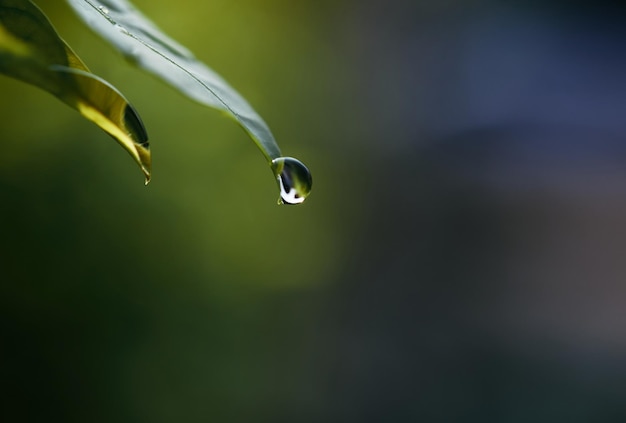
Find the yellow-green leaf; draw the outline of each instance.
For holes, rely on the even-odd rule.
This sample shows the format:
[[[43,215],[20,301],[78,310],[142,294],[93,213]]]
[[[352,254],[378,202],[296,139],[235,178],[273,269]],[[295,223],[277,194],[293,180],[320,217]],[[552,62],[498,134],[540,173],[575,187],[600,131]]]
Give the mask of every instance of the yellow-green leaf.
[[[41,10],[28,0],[0,0],[0,72],[38,87],[49,92],[76,110],[87,119],[92,121],[109,134],[128,152],[138,164],[145,175],[146,183],[150,181],[151,163],[147,134],[138,114],[120,92],[107,82],[90,72],[86,66],[67,44],[62,40]]]

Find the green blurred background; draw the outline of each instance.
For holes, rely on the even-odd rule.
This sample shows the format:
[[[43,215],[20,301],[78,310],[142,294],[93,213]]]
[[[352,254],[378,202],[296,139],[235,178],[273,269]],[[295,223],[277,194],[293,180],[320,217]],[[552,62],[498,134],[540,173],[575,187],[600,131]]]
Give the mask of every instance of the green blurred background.
[[[215,111],[196,105],[155,79],[130,66],[79,22],[62,0],[36,1],[90,69],[119,88],[140,112],[151,139],[154,178],[148,188],[132,159],[108,136],[48,94],[2,76],[0,84],[0,421],[128,422],[412,422],[416,421],[547,422],[625,421],[626,365],[626,189],[626,77],[624,8],[618,2],[526,2],[382,0],[241,0],[135,0],[135,4],[162,28],[226,78],[268,122],[285,154],[303,159],[314,175],[313,194],[302,207],[276,206],[277,188],[264,158],[240,128]]]

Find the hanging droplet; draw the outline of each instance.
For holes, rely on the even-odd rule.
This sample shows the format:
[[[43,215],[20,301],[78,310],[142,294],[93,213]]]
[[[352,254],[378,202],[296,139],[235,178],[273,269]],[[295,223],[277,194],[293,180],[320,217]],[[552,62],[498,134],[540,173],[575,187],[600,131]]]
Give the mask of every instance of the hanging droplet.
[[[99,8],[97,9],[99,9],[101,13],[105,14],[105,15],[109,13],[109,10],[105,7],[101,5],[97,7]]]
[[[270,163],[280,188],[280,196],[278,200],[278,204],[299,204],[303,202],[310,193],[312,186],[312,177],[310,172],[304,164],[295,158],[287,157],[280,157],[275,159]]]

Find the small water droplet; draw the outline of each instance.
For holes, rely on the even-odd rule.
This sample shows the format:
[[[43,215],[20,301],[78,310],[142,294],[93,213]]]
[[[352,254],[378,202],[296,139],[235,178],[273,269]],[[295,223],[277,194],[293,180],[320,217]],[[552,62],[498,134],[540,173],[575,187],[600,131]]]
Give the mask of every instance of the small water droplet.
[[[295,158],[287,157],[280,157],[271,161],[271,167],[277,179],[280,191],[279,204],[299,204],[303,202],[310,193],[312,186],[312,177],[310,172],[304,164]]]
[[[129,31],[124,27],[118,24],[115,24],[115,28],[122,33],[126,35],[130,35]]]
[[[97,9],[99,9],[101,13],[106,14],[110,13],[109,12],[109,10],[105,7],[101,5],[97,7],[99,8]]]

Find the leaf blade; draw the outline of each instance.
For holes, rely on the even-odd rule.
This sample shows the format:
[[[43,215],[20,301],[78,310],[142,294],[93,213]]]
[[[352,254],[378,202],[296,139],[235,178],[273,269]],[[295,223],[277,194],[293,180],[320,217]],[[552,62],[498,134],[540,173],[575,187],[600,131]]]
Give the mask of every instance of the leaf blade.
[[[110,135],[127,151],[140,167],[148,183],[151,176],[151,160],[147,135],[140,118],[134,109],[119,91],[106,81],[89,72],[88,68],[66,43],[60,37],[43,12],[29,0],[0,0],[0,72],[38,87],[49,92],[76,110],[84,117],[93,122]]]
[[[165,34],[129,2],[125,0],[102,0],[97,3],[90,0],[66,0],[83,21],[118,50],[134,64],[168,83],[193,100],[201,104],[222,110],[240,124],[256,144],[269,162],[281,156],[281,151],[268,125],[243,97],[218,74],[196,58],[191,52]]]

